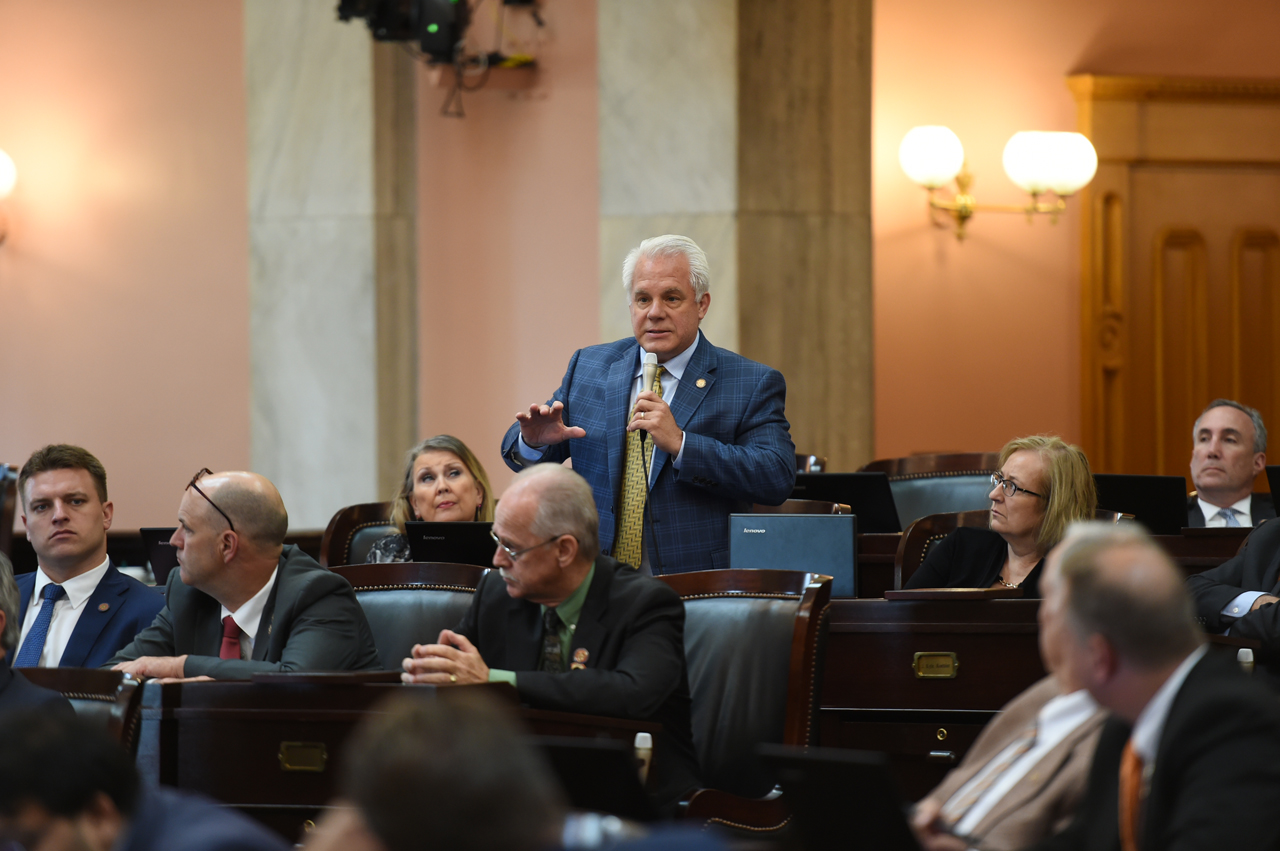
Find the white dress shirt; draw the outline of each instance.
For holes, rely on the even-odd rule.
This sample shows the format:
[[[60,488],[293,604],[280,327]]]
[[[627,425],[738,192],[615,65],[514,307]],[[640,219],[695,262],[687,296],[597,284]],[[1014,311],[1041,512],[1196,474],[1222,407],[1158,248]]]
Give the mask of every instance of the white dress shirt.
[[[37,667],[57,667],[89,599],[108,570],[110,562],[109,557],[95,568],[61,583],[65,596],[54,603],[53,615]],[[38,566],[31,599],[24,618],[18,648],[20,649],[34,623],[43,604],[43,589],[54,581]]]
[[[252,659],[254,645],[264,607],[274,585],[278,572],[277,567],[265,585],[252,597],[234,612],[222,605],[220,619],[230,615],[240,630],[240,659],[245,660]]]
[[[1226,520],[1221,514],[1222,509],[1218,506],[1211,504],[1197,496],[1198,503],[1204,517],[1206,527],[1220,528],[1226,526]],[[1250,495],[1229,507],[1234,509],[1240,526],[1245,527],[1254,526],[1251,514],[1252,496]]]
[[[955,826],[955,833],[960,836],[968,836],[987,815],[1044,757],[1097,711],[1098,705],[1087,691],[1081,690],[1058,696],[1046,702],[1037,715],[1036,739],[1032,747],[1015,760],[991,785],[970,808]],[[1016,741],[997,754],[967,783],[954,793],[953,798],[965,795],[971,787],[983,781],[990,769],[1001,764],[1006,753],[1017,745]]]
[[[661,364],[664,370],[660,380],[662,387],[662,399],[669,407],[673,399],[681,379],[701,339],[700,330],[693,343],[682,353]],[[633,380],[627,408],[628,412],[633,409],[643,384],[643,361],[638,364]],[[526,445],[521,434],[517,441],[517,452],[524,461],[537,462],[542,456],[546,448],[533,449]],[[684,440],[682,433],[682,442],[679,450],[672,462],[676,469],[680,468],[683,454]],[[650,470],[650,486],[655,482],[658,469]],[[642,348],[639,355],[643,358]]]
[[[1173,701],[1191,670],[1208,652],[1208,644],[1201,646],[1186,657],[1149,701],[1138,716],[1131,733],[1134,749],[1143,760],[1144,780],[1149,777],[1155,765],[1155,760],[1161,736]]]

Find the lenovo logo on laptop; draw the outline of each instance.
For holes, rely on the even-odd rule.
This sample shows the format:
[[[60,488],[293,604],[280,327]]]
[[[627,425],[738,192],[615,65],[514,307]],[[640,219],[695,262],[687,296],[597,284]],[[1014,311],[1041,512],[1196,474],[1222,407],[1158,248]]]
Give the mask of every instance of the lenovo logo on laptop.
[[[768,531],[764,529],[760,529],[746,528],[744,526],[743,531],[744,533],[755,534],[763,534]]]

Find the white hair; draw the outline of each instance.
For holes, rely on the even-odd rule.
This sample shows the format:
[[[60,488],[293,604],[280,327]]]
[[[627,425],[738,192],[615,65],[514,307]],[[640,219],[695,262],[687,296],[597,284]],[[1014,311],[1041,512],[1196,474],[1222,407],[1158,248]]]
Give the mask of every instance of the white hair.
[[[644,240],[635,248],[629,252],[623,263],[623,283],[629,299],[632,290],[635,268],[641,259],[660,257],[669,258],[678,256],[686,258],[690,271],[689,283],[694,290],[695,298],[699,300],[710,291],[709,265],[705,253],[694,241],[687,237],[673,234],[666,234]]]

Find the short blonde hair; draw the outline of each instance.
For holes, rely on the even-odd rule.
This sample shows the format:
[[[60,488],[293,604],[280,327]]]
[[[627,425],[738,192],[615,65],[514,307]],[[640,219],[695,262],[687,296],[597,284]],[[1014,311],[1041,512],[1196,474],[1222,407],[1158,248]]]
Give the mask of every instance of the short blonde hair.
[[[1036,540],[1041,552],[1046,552],[1060,541],[1072,521],[1091,520],[1095,518],[1097,500],[1095,483],[1085,454],[1078,446],[1072,445],[1053,435],[1034,435],[1009,441],[1001,450],[999,462],[1001,468],[1015,452],[1026,450],[1037,453],[1045,463],[1047,476],[1042,488],[1047,488],[1045,514]]]
[[[416,445],[406,454],[405,471],[399,490],[392,500],[391,521],[401,534],[405,534],[405,521],[416,519],[410,500],[414,488],[413,469],[417,457],[428,451],[445,451],[456,456],[480,486],[482,498],[475,520],[492,521],[494,516],[494,496],[487,474],[474,453],[459,439],[451,435],[442,434],[425,439]]]

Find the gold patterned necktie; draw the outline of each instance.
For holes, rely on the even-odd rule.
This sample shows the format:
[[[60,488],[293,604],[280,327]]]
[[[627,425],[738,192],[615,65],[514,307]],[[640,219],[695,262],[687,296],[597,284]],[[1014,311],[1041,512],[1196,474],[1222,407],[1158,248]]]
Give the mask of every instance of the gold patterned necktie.
[[[646,467],[652,472],[653,439],[644,440],[642,463],[640,431],[627,432],[623,490],[622,513],[614,554],[614,558],[633,567],[639,567],[642,555],[644,508],[648,490],[645,475]],[[662,396],[661,378],[665,368],[657,366],[651,391]],[[633,406],[628,422],[635,417],[635,410]]]

